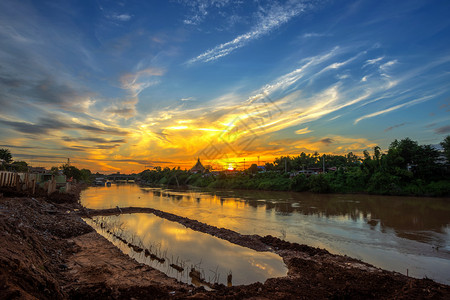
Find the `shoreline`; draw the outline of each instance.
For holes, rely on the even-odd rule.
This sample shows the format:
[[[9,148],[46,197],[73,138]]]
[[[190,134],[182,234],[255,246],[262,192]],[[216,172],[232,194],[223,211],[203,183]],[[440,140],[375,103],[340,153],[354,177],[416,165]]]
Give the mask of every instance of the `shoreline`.
[[[379,194],[359,191],[339,192],[330,192],[324,193],[309,191],[282,190],[264,189],[256,189],[236,188],[232,188],[231,190],[236,191],[260,192],[287,193],[303,194],[318,195],[350,195],[363,196],[386,197],[402,197],[407,198],[430,199],[450,199],[450,195],[448,196],[423,195],[407,194]],[[134,183],[141,187],[150,188],[161,188],[177,190],[177,189],[186,190],[199,190],[203,192],[226,191],[231,191],[230,188],[204,187],[197,186],[193,185],[182,185],[178,186],[174,185],[156,184],[152,184]]]
[[[383,270],[349,257],[331,254],[326,250],[288,242],[269,236],[263,237],[255,235],[248,236],[226,229],[216,227],[186,218],[156,210],[151,213],[183,225],[258,251],[272,251],[281,256],[289,270],[286,277],[268,279],[265,283],[256,283],[244,286],[227,287],[218,285],[211,291],[181,283],[150,267],[139,263],[124,254],[80,218],[87,212],[91,215],[102,213],[117,213],[117,209],[99,211],[85,209],[78,202],[79,190],[77,194],[54,194],[49,197],[33,197],[28,196],[0,198],[1,260],[0,285],[4,298],[72,299],[77,298],[164,298],[185,299],[250,298],[269,299],[304,298],[420,298],[449,299],[450,286],[427,279],[416,279],[397,273]],[[119,208],[125,213],[148,212],[153,209],[133,208]]]

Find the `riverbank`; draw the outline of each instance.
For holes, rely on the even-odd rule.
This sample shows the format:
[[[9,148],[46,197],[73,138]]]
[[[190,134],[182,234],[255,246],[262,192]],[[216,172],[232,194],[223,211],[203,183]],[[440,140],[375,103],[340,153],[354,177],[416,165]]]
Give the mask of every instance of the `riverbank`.
[[[282,241],[275,237],[246,236],[230,230],[219,228],[156,210],[156,215],[182,224],[187,227],[226,239],[234,243],[260,251],[273,250],[281,256],[289,269],[288,276],[281,278],[272,278],[263,283],[232,287],[218,286],[212,291],[208,291],[178,282],[162,273],[147,266],[138,263],[122,253],[108,241],[97,233],[81,219],[81,215],[107,214],[107,211],[84,210],[77,202],[77,194],[33,197],[22,194],[18,198],[12,193],[3,193],[4,197],[0,199],[0,241],[1,245],[0,262],[2,266],[0,276],[1,299],[29,299],[34,298],[45,299],[152,298],[195,298],[199,299],[226,298],[255,298],[266,299],[305,298],[422,298],[445,299],[450,296],[450,287],[425,279],[415,279],[397,273],[385,271],[344,256],[332,255],[325,250]],[[131,209],[121,208],[122,212],[138,212]]]

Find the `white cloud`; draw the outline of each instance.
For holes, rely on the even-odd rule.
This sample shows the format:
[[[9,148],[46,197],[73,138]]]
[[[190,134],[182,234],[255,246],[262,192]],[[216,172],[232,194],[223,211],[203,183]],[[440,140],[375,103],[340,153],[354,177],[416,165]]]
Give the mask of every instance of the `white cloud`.
[[[312,33],[306,33],[301,36],[304,38],[319,37],[327,36],[329,35],[325,34],[310,32]]]
[[[128,14],[114,14],[110,17],[113,19],[120,21],[128,21],[130,20],[132,16]]]
[[[303,3],[298,3],[294,1],[289,3],[283,7],[277,6],[271,7],[266,14],[262,16],[254,28],[248,32],[240,35],[228,42],[219,45],[207,51],[188,61],[188,63],[205,62],[213,61],[228,55],[235,50],[246,45],[251,41],[259,38],[270,33],[273,30],[286,23],[294,17],[300,14],[306,7]]]
[[[308,127],[307,127],[300,129],[296,131],[295,132],[295,133],[300,135],[303,134],[309,133],[313,131],[311,130],[309,130]]]
[[[379,66],[380,70],[385,71],[390,67],[397,63],[397,60],[391,60],[393,61],[389,61],[383,64],[380,67]]]
[[[335,47],[329,52],[325,54],[312,57],[305,59],[306,63],[299,68],[295,70],[276,79],[274,83],[268,84],[262,88],[262,92],[264,95],[268,95],[275,92],[275,91],[282,90],[286,89],[294,84],[306,75],[306,71],[310,68],[323,62],[329,59],[334,56],[339,48]],[[261,97],[261,93],[254,96],[257,97]]]
[[[354,125],[355,125],[362,120],[369,118],[371,118],[377,116],[394,111],[403,107],[407,107],[424,102],[431,99],[437,95],[430,95],[432,96],[427,96],[401,104],[382,110],[369,114],[363,116],[359,118],[354,121]]]
[[[369,65],[372,65],[384,59],[384,55],[383,57],[380,57],[372,59],[366,60],[365,64],[362,66],[365,67]]]
[[[197,25],[204,21],[207,15],[210,14],[210,10],[215,8],[219,9],[229,5],[235,5],[240,3],[238,1],[224,0],[183,0],[185,1],[180,1],[190,8],[190,11],[186,17],[183,21],[184,24],[191,25]]]
[[[161,76],[165,73],[163,70],[155,68],[149,68],[142,70],[135,73],[129,73],[122,76],[120,80],[122,84],[122,88],[129,90],[132,96],[136,97],[145,89],[149,87],[158,83],[159,81],[154,79],[155,76]]]

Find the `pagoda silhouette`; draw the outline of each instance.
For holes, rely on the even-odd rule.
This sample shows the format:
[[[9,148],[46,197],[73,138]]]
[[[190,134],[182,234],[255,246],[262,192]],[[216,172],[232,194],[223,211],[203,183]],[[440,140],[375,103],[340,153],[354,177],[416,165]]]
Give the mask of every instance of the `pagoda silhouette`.
[[[199,157],[197,161],[197,162],[190,170],[191,173],[201,173],[205,172],[206,169],[205,168],[200,161]]]

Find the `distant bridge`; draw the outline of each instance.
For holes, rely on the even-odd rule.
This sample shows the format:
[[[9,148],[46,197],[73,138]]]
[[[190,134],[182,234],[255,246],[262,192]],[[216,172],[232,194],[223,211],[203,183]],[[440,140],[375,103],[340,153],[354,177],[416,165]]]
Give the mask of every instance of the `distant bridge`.
[[[111,174],[106,177],[107,180],[115,182],[134,182],[136,179],[136,175],[115,174]]]

